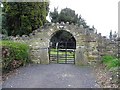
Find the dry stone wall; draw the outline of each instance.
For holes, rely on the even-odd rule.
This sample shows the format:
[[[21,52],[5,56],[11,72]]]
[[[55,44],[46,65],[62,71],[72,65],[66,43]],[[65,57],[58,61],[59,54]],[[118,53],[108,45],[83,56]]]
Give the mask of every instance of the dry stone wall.
[[[109,54],[110,55],[117,55],[117,49],[118,51],[117,43],[118,45],[117,41],[113,41],[104,37],[100,35],[102,34],[98,34],[93,30],[91,30],[87,28],[83,28],[83,26],[74,25],[74,24],[65,23],[61,22],[63,23],[54,23],[46,24],[45,26],[34,31],[30,34],[28,35],[30,36],[24,35],[21,37],[18,35],[15,37],[12,36],[10,37],[9,38],[14,41],[23,42],[29,44],[29,45],[31,48],[31,59],[36,63],[45,64],[49,64],[49,46],[50,40],[54,33],[55,33],[60,30],[65,30],[69,32],[73,35],[76,40],[76,51],[75,64],[78,65],[85,65],[89,63],[90,62],[97,62],[95,61],[100,60],[101,56]]]

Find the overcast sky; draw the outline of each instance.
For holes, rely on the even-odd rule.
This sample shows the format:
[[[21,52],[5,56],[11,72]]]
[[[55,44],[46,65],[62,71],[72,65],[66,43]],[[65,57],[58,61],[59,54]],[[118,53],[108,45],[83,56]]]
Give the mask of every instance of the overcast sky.
[[[66,8],[70,8],[74,10],[75,10],[76,13],[80,15],[80,13],[85,20],[86,20],[88,26],[89,24],[90,26],[94,25],[98,32],[98,33],[102,33],[102,35],[109,36],[110,29],[111,30],[119,32],[118,31],[118,3],[120,0],[50,0],[50,11],[53,11],[54,9],[54,7],[58,7],[59,12],[62,9],[68,7]]]

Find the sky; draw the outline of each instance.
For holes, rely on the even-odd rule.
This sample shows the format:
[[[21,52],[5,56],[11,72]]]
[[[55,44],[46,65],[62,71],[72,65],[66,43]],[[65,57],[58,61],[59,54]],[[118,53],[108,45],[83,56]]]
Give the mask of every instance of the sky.
[[[94,25],[98,32],[98,33],[102,33],[102,36],[107,36],[108,38],[109,34],[109,33],[111,29],[114,34],[115,31],[118,32],[118,3],[120,0],[49,0],[50,2],[50,11],[53,11],[54,9],[54,7],[58,7],[59,12],[62,9],[67,7],[68,8],[72,8],[70,9],[75,10],[76,14],[78,14],[82,16],[86,21],[88,26],[92,27],[92,25]],[[49,20],[49,17],[46,18]]]

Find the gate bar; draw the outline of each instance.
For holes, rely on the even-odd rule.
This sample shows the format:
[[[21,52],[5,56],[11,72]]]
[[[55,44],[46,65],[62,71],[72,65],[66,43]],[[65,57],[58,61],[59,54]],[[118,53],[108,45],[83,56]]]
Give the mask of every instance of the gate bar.
[[[57,63],[59,63],[59,59],[58,61],[59,58],[58,55],[59,55],[59,51],[57,47]]]

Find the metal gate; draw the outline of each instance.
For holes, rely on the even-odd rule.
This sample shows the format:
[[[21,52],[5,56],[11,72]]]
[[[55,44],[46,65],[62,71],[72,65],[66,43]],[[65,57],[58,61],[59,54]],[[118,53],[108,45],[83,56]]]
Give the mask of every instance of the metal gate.
[[[65,48],[65,49],[60,48],[56,48],[50,47],[49,50],[49,62],[52,63],[65,64],[75,64],[75,49],[69,49]]]

